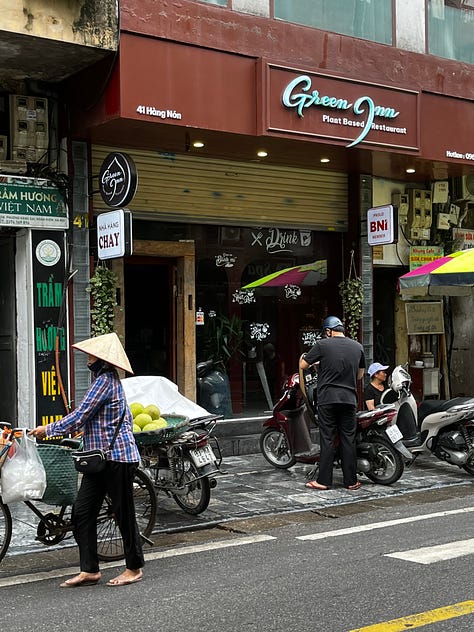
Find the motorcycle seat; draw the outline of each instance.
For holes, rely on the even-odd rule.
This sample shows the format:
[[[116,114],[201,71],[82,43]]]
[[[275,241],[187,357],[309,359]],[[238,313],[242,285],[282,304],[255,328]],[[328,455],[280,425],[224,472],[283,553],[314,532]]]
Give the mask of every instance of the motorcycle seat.
[[[449,409],[453,406],[463,404],[467,402],[473,398],[467,397],[458,397],[448,400],[424,400],[420,405],[418,409],[418,422],[420,425],[424,418],[431,414],[438,412],[442,412]]]

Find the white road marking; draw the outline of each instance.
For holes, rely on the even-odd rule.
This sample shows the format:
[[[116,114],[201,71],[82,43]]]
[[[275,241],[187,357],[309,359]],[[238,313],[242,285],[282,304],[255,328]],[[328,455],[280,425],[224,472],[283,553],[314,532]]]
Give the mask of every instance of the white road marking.
[[[148,561],[221,549],[251,544],[268,541],[276,540],[276,537],[263,534],[226,540],[176,548],[147,553],[145,555],[145,561]],[[80,572],[79,568],[63,568],[50,571],[13,576],[0,579],[0,588],[19,584],[23,584],[59,578],[66,576],[73,576]],[[101,563],[101,571],[108,568],[122,567],[125,561],[121,560],[116,562]]]
[[[469,540],[458,541],[440,545],[415,549],[387,554],[384,555],[386,556],[422,564],[428,564],[464,556],[469,555],[474,553],[474,539],[467,539]]]
[[[360,525],[352,527],[301,536],[297,536],[296,539],[305,540],[318,540],[369,531],[393,526],[401,524],[405,524],[437,518],[466,513],[474,512],[474,507],[468,507],[459,509],[433,513],[386,521],[373,523],[365,525]]]

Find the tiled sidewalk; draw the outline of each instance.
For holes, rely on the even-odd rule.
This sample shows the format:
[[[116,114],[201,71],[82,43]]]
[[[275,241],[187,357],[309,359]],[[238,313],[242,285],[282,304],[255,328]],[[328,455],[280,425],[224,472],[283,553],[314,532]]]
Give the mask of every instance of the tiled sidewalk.
[[[224,458],[222,468],[226,473],[217,477],[217,487],[211,491],[211,501],[207,510],[198,516],[191,516],[182,511],[172,499],[158,496],[158,510],[155,533],[162,533],[201,528],[232,520],[272,514],[301,511],[306,509],[319,509],[366,500],[381,498],[457,485],[474,485],[474,479],[459,468],[445,464],[428,456],[419,457],[413,466],[406,469],[401,479],[391,486],[375,485],[365,477],[361,476],[362,488],[354,493],[343,488],[340,470],[335,470],[335,486],[332,490],[321,492],[309,490],[304,487],[306,473],[310,470],[310,466],[297,465],[288,470],[278,470],[269,465],[260,454]],[[9,554],[22,553],[46,550],[43,545],[34,541],[36,532],[37,518],[20,503],[11,506],[14,521],[12,541]],[[74,542],[70,539],[58,546],[68,546]]]

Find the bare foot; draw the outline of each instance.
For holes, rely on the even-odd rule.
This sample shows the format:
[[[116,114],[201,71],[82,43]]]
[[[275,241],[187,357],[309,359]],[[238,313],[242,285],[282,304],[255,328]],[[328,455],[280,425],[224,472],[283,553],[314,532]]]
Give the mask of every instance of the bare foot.
[[[60,584],[60,587],[77,587],[84,586],[93,585],[98,583],[101,577],[101,573],[99,572],[95,573],[81,572],[72,578],[71,578]]]
[[[141,581],[143,574],[141,569],[133,570],[129,569],[125,569],[125,571],[115,578],[106,583],[109,586],[120,586],[127,585]]]

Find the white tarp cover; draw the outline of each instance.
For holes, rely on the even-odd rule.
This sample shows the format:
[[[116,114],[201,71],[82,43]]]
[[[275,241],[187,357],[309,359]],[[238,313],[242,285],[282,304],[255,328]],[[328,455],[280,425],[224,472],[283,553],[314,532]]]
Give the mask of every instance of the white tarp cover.
[[[139,402],[145,406],[152,404],[157,405],[162,413],[184,415],[192,419],[209,415],[208,411],[203,408],[179,393],[177,385],[168,379],[161,376],[138,376],[121,380],[124,389],[128,404],[135,402]]]

